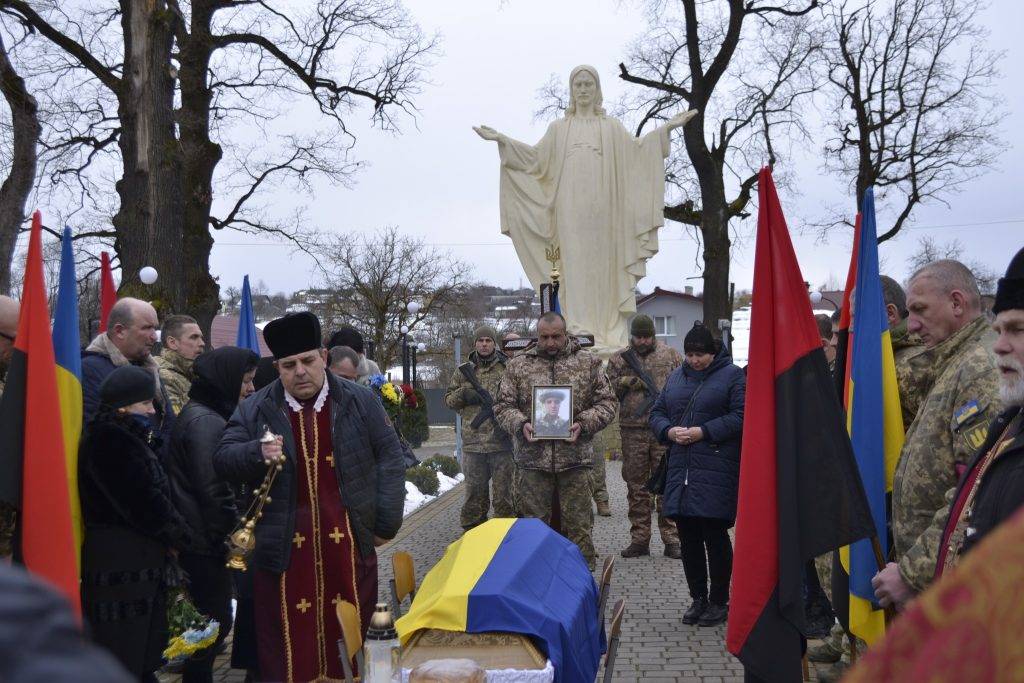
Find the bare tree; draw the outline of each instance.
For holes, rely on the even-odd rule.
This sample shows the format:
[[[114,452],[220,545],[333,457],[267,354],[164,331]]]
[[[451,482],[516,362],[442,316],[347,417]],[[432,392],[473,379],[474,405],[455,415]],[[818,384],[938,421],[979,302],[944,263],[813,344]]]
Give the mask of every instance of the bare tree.
[[[107,149],[116,142],[122,168],[116,187],[121,202],[113,221],[114,242],[123,266],[122,290],[129,293],[140,287],[136,273],[142,265],[155,265],[162,278],[145,292],[162,310],[188,310],[207,328],[219,306],[218,286],[208,271],[213,229],[230,229],[274,235],[308,248],[301,226],[302,214],[276,219],[257,200],[266,189],[290,182],[304,189],[315,175],[342,182],[360,167],[346,157],[356,138],[346,121],[361,103],[371,106],[370,120],[381,129],[396,130],[398,114],[414,114],[412,99],[419,91],[424,67],[436,41],[423,35],[397,0],[318,0],[305,10],[276,8],[275,3],[259,0],[109,0],[105,2],[0,0],[0,10],[46,38],[63,59],[70,78],[88,77],[102,86],[94,112],[79,112],[68,129],[85,128],[86,134],[72,134],[67,143],[79,150]],[[309,98],[332,129],[297,132],[277,120],[283,107],[294,107],[296,96]],[[269,141],[253,146],[254,127]],[[77,152],[87,166],[95,157],[91,151]],[[228,164],[217,174],[226,149]],[[227,188],[225,196],[215,195],[214,188]]]
[[[958,239],[939,244],[932,236],[922,236],[918,241],[917,250],[906,259],[910,275],[927,264],[943,259],[951,259],[963,262],[975,276],[980,290],[983,295],[994,295],[999,275],[983,262],[976,260],[964,261],[964,246]]]
[[[877,238],[880,243],[891,238],[901,230],[919,203],[941,201],[991,166],[1002,147],[996,126],[1001,117],[1000,100],[993,91],[1000,55],[986,47],[987,34],[976,21],[983,4],[963,0],[844,0],[827,6],[830,31],[826,54],[832,93],[832,137],[824,148],[827,167],[854,186],[858,211],[868,187],[876,186],[876,200],[890,206],[897,215],[892,225]]]
[[[643,87],[631,104],[639,116],[638,135],[647,125],[665,120],[682,105],[699,112],[682,130],[687,159],[678,154],[670,160],[668,180],[675,188],[674,196],[665,209],[665,218],[693,227],[703,246],[704,318],[710,320],[731,317],[729,294],[730,220],[746,216],[760,166],[773,165],[781,151],[773,141],[773,131],[784,129],[794,136],[803,132],[802,121],[794,105],[815,90],[810,63],[820,46],[818,37],[806,15],[818,4],[816,0],[729,0],[723,3],[706,3],[695,0],[653,0],[647,4],[651,28],[638,40],[626,62],[620,64],[620,79]]]
[[[35,181],[37,157],[37,146],[41,133],[36,100],[28,91],[23,78],[16,71],[9,58],[7,47],[0,37],[0,90],[10,109],[11,145],[8,176],[0,187],[0,293],[8,293],[11,289],[11,265],[18,233],[26,214],[25,207]]]
[[[424,327],[466,304],[466,290],[471,270],[469,265],[444,252],[427,246],[423,240],[401,235],[393,226],[370,236],[339,235],[324,240],[316,253],[324,271],[323,284],[325,297],[311,308],[320,314],[327,334],[343,323],[352,324],[374,343],[376,358],[381,368],[387,368],[398,355],[401,342],[401,326],[408,325],[411,334],[423,334]],[[407,312],[407,304],[414,300],[422,306],[414,317]]]

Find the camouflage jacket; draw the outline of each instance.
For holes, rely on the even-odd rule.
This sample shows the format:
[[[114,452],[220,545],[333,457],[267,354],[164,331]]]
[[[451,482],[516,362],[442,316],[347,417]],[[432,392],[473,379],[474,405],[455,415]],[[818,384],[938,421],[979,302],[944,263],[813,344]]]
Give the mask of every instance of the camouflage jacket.
[[[462,420],[462,430],[463,446],[466,451],[478,453],[491,453],[511,450],[511,441],[506,433],[496,425],[494,420],[487,419],[477,429],[471,428],[471,423],[483,407],[479,404],[470,404],[466,402],[466,396],[474,391],[471,384],[460,371],[456,370],[453,374],[444,397],[445,403],[449,408],[460,413]],[[483,388],[487,390],[496,402],[501,380],[506,371],[507,357],[497,351],[488,359],[482,362],[475,351],[469,355],[469,361],[474,364],[476,376]]]
[[[175,351],[165,348],[155,359],[174,414],[177,415],[189,400],[188,394],[190,389],[193,375],[192,370],[193,361],[186,359]]]
[[[529,469],[559,472],[578,467],[593,467],[592,437],[613,421],[618,404],[604,371],[599,357],[581,349],[574,340],[570,340],[564,349],[554,358],[541,355],[533,348],[510,360],[501,382],[495,408],[499,423],[513,437],[515,458],[518,466]],[[571,385],[573,394],[572,421],[581,424],[582,432],[574,443],[561,440],[544,440],[527,442],[522,433],[523,424],[532,421],[533,405],[533,387],[539,385]]]
[[[894,477],[892,503],[892,526],[897,560],[902,578],[916,591],[922,591],[932,579],[948,505],[945,495],[958,481],[958,467],[967,466],[977,448],[985,440],[988,423],[1001,411],[998,390],[999,379],[992,350],[994,336],[985,317],[980,317],[947,340],[912,357],[911,366],[930,369],[934,380],[908,430]]]
[[[907,321],[903,320],[899,325],[890,329],[890,337],[893,351],[903,419],[904,429],[908,429],[915,417],[922,401],[934,380],[934,374],[931,369],[915,368],[910,364],[912,358],[926,349],[918,337],[909,333],[907,329]]]
[[[636,412],[649,397],[641,384],[638,384],[638,377],[622,357],[627,348],[612,355],[608,362],[607,373],[610,384],[620,403],[619,427],[648,429],[649,410],[636,417]],[[682,364],[682,357],[677,350],[657,340],[653,349],[644,354],[636,353],[641,366],[650,377],[659,391],[663,388],[668,376]]]

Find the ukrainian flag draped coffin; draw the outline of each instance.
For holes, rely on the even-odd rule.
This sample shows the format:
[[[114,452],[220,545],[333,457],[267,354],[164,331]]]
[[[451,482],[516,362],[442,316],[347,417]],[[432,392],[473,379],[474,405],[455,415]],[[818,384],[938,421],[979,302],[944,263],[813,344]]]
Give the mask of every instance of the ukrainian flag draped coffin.
[[[62,239],[62,249],[59,282],[52,335],[57,373],[57,382],[67,468],[70,510],[75,541],[76,555],[81,546],[83,530],[78,488],[77,467],[78,444],[81,436],[83,413],[77,284],[70,228],[65,227]]]
[[[605,644],[605,636],[598,608],[597,587],[578,548],[538,519],[494,519],[473,529],[449,546],[444,556],[426,576],[407,615],[398,620],[396,627],[404,644],[417,630],[429,628],[474,633],[496,631],[531,635],[554,665],[556,681],[594,681]]]
[[[887,556],[887,493],[891,493],[894,472],[904,439],[904,433],[894,361],[879,272],[873,190],[869,187],[864,200],[859,247],[854,312],[852,318],[849,394],[847,421],[859,473],[864,486],[883,556]],[[871,645],[885,633],[884,612],[874,604],[874,590],[870,581],[879,569],[870,540],[862,540],[841,550],[840,558],[849,578],[849,630]]]
[[[76,612],[80,614],[79,576],[69,491],[68,462],[65,457],[64,428],[42,261],[41,236],[41,214],[34,213],[28,251],[18,330],[0,408],[0,473],[0,499],[18,508],[18,531],[15,548],[15,559],[63,593]]]
[[[742,444],[732,592],[727,631],[727,648],[741,660],[748,673],[766,681],[799,681],[801,677],[801,632],[804,627],[803,568],[808,559],[871,535],[874,530],[831,378],[770,171],[762,168],[758,183],[759,203],[745,416]]]

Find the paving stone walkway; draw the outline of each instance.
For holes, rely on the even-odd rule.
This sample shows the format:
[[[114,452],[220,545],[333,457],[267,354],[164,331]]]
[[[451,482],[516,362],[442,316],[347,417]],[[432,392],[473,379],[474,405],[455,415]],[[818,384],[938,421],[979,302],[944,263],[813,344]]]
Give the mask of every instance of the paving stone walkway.
[[[651,557],[631,559],[618,558],[618,552],[628,544],[625,486],[621,478],[621,462],[609,462],[607,470],[607,481],[613,513],[611,517],[595,517],[594,538],[597,551],[603,557],[615,553],[616,561],[609,606],[622,597],[627,601],[620,648],[613,680],[621,683],[647,681],[679,681],[711,683],[742,682],[742,667],[725,649],[725,626],[706,628],[681,625],[680,616],[689,603],[681,561],[664,558],[660,538],[652,538]],[[397,538],[380,550],[380,593],[383,600],[391,572],[391,555],[398,550],[409,552],[414,558],[418,583],[460,533],[458,519],[463,494],[461,485],[409,516]],[[244,672],[230,669],[227,655],[217,660],[214,679],[219,682],[243,683]],[[180,677],[165,675],[159,679],[166,682],[177,681]]]

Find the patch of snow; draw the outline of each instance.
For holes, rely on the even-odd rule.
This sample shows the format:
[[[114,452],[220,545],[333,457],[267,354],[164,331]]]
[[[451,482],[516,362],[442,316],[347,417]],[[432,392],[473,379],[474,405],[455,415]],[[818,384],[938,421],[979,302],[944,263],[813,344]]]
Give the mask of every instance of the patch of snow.
[[[418,490],[414,484],[408,481],[405,483],[406,489],[406,495],[404,503],[403,517],[409,516],[412,512],[433,500],[437,497],[424,494]],[[438,496],[450,490],[464,479],[464,475],[460,473],[453,478],[448,477],[442,473],[438,473],[439,489]]]

